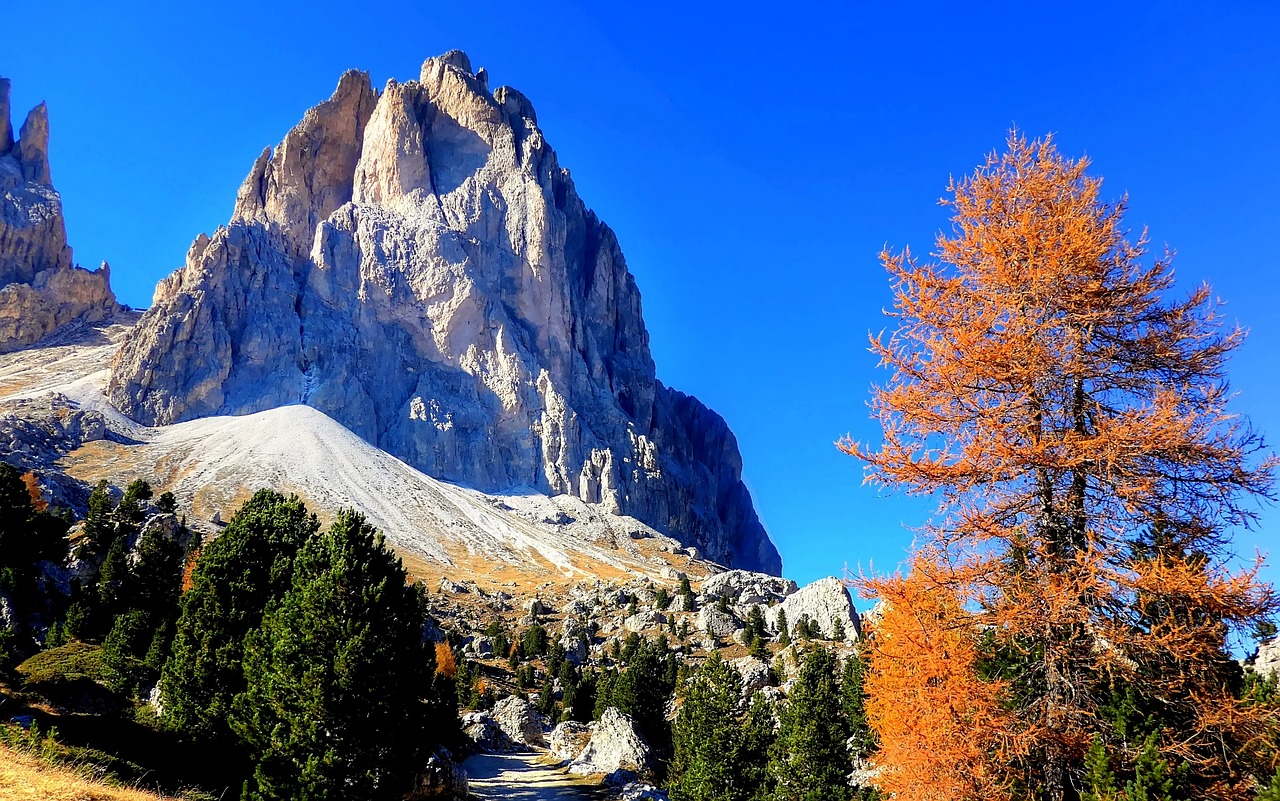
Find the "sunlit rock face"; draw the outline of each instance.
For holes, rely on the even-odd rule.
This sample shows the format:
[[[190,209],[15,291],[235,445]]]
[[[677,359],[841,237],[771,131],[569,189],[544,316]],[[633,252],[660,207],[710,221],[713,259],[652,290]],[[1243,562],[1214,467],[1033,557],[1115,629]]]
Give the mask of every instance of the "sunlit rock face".
[[[666,531],[724,564],[777,573],[782,566],[741,480],[741,461],[734,436],[715,411],[657,381],[637,289],[614,234],[584,204],[541,133],[530,101],[509,86],[489,91],[484,70],[474,73],[466,56],[457,51],[425,61],[419,79],[375,90],[364,72],[345,73],[331,99],[311,109],[280,145],[261,154],[241,188],[230,225],[195,239],[183,267],[158,285],[153,306],[132,333],[114,363],[109,398],[135,419],[153,426],[215,414],[246,414],[286,404],[305,403],[335,418],[369,441],[434,476],[488,490],[526,486],[542,492],[571,494]]]
[[[49,128],[47,110],[43,102],[30,111],[15,140],[10,115],[10,80],[0,77],[0,354],[25,348],[74,323],[103,321],[119,308],[109,286],[109,270],[105,264],[94,273],[74,266],[67,240],[60,196],[53,186],[48,156]]]

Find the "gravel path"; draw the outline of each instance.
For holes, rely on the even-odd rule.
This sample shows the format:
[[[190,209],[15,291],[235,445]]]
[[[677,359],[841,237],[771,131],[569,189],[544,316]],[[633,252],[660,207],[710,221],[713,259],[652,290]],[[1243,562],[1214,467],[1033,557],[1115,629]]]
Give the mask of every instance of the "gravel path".
[[[469,778],[470,792],[476,797],[485,801],[597,801],[604,798],[598,786],[584,783],[583,779],[567,774],[563,769],[547,763],[544,756],[536,754],[502,754],[498,755],[474,755],[462,764]]]

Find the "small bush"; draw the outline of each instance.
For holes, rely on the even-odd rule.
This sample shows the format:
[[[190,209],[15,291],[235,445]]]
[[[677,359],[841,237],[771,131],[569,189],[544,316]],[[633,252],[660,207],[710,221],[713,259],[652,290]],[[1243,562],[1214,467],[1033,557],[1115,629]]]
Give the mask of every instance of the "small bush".
[[[100,646],[74,641],[66,644],[40,652],[18,665],[16,670],[26,685],[52,685],[86,680],[103,684]]]

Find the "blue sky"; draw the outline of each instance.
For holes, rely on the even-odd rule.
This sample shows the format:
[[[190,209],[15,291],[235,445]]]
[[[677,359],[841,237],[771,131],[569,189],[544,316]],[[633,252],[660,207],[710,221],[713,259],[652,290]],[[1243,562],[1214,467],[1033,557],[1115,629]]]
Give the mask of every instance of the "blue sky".
[[[970,172],[1014,123],[1035,136],[1052,130],[1066,154],[1089,154],[1109,196],[1131,194],[1130,225],[1179,250],[1175,269],[1184,286],[1208,280],[1252,335],[1231,364],[1238,409],[1280,442],[1280,359],[1280,7],[1272,3],[1100,3],[1088,4],[984,3],[605,4],[549,1],[541,3],[443,3],[173,4],[162,10],[134,4],[20,4],[7,11],[0,74],[13,78],[15,117],[42,99],[51,107],[53,174],[64,200],[71,244],[85,266],[108,259],[121,300],[146,307],[156,281],[180,265],[192,237],[227,221],[238,185],[263,147],[278,142],[306,108],[327,97],[345,68],[368,69],[376,82],[415,77],[422,59],[457,47],[490,72],[491,85],[511,84],[532,98],[542,127],[586,200],[616,230],[641,289],[660,379],[703,399],[726,417],[738,437],[757,508],[784,556],[787,574],[803,582],[850,567],[894,568],[930,509],[922,501],[880,494],[860,484],[860,468],[831,444],[844,433],[869,440],[878,434],[864,404],[878,371],[865,343],[891,299],[876,255],[884,244],[927,252],[947,216],[936,204],[950,176]],[[1268,506],[1260,530],[1238,535],[1238,550],[1280,552],[1280,514]]]

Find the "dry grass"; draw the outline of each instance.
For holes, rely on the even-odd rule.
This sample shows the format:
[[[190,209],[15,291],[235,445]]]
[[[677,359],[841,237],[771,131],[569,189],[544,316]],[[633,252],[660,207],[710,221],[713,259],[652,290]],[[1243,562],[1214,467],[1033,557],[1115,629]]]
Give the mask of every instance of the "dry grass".
[[[12,801],[158,801],[166,797],[135,789],[112,787],[87,779],[71,768],[48,765],[37,758],[0,745],[0,798]]]

